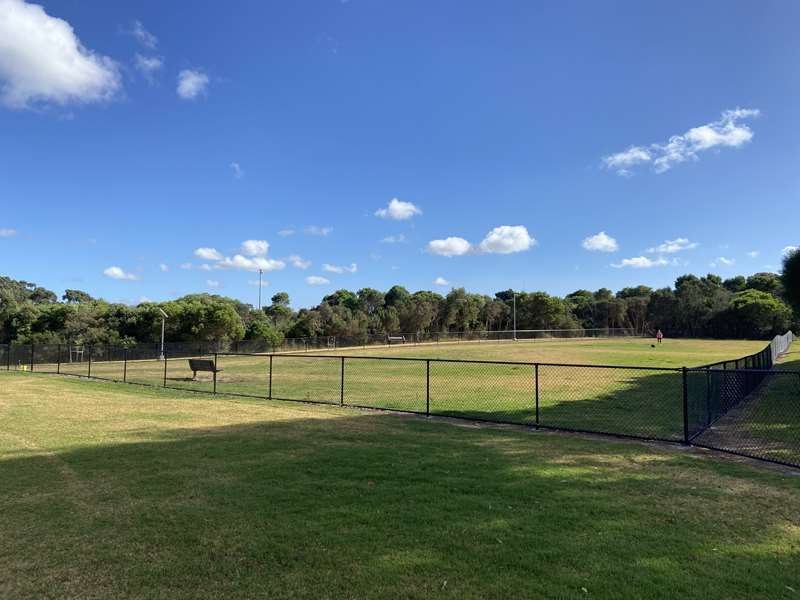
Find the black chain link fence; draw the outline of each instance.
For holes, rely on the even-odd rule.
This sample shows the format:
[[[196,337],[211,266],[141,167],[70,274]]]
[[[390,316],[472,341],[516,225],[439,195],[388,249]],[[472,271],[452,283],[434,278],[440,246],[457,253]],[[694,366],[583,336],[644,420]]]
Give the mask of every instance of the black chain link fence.
[[[142,344],[131,347],[52,345],[0,345],[0,368],[58,374],[200,392],[264,399],[308,402],[431,415],[690,444],[800,467],[800,371],[773,370],[773,363],[792,341],[790,333],[749,357],[691,368],[668,368],[437,359],[376,356],[339,356],[322,353],[269,353],[268,344],[252,352],[232,351],[219,344],[169,343],[163,352],[159,344]]]

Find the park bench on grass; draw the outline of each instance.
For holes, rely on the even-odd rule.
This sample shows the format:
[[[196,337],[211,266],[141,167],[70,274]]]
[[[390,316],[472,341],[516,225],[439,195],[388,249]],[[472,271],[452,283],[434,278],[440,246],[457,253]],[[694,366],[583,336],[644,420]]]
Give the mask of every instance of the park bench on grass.
[[[405,343],[406,341],[404,336],[388,336],[388,344],[390,345],[393,343]]]
[[[192,379],[196,380],[198,370],[199,372],[210,372],[215,375],[223,370],[216,367],[215,362],[209,359],[188,359],[189,367],[193,373]]]

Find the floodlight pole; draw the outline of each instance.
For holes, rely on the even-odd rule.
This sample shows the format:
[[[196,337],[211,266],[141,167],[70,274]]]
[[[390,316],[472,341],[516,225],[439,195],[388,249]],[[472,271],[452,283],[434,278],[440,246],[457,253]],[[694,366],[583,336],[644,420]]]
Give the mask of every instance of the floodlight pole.
[[[258,271],[259,275],[258,288],[258,309],[260,312],[261,308],[262,285],[262,275],[263,271],[264,270],[260,269]]]
[[[167,318],[169,318],[166,312],[159,308],[158,309],[161,315],[162,322],[161,333],[161,339],[159,360],[163,361],[165,358],[165,322]]]

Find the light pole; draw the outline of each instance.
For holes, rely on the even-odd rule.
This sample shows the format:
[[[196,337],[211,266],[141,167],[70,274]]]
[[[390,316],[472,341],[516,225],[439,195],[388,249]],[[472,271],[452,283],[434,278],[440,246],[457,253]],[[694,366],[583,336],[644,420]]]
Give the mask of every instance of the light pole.
[[[262,285],[262,275],[263,271],[264,270],[260,269],[258,271],[259,275],[258,286],[258,309],[260,312],[261,308]]]
[[[162,320],[161,334],[161,338],[160,353],[159,360],[163,361],[165,357],[164,353],[165,347],[165,322],[169,317],[167,313],[160,308],[158,308],[159,313],[160,312]]]

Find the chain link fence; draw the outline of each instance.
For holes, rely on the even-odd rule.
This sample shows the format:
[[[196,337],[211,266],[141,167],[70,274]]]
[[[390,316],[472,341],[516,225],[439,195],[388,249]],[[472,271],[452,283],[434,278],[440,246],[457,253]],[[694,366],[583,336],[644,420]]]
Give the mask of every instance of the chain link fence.
[[[0,346],[0,369],[33,371],[184,390],[266,399],[307,402],[412,413],[697,445],[788,465],[800,467],[800,371],[773,369],[774,360],[793,343],[791,331],[752,356],[691,368],[670,368],[463,360],[376,356],[345,356],[322,353],[267,353],[221,350],[219,345],[196,343],[169,344],[163,351],[156,343],[125,348],[109,346]]]

